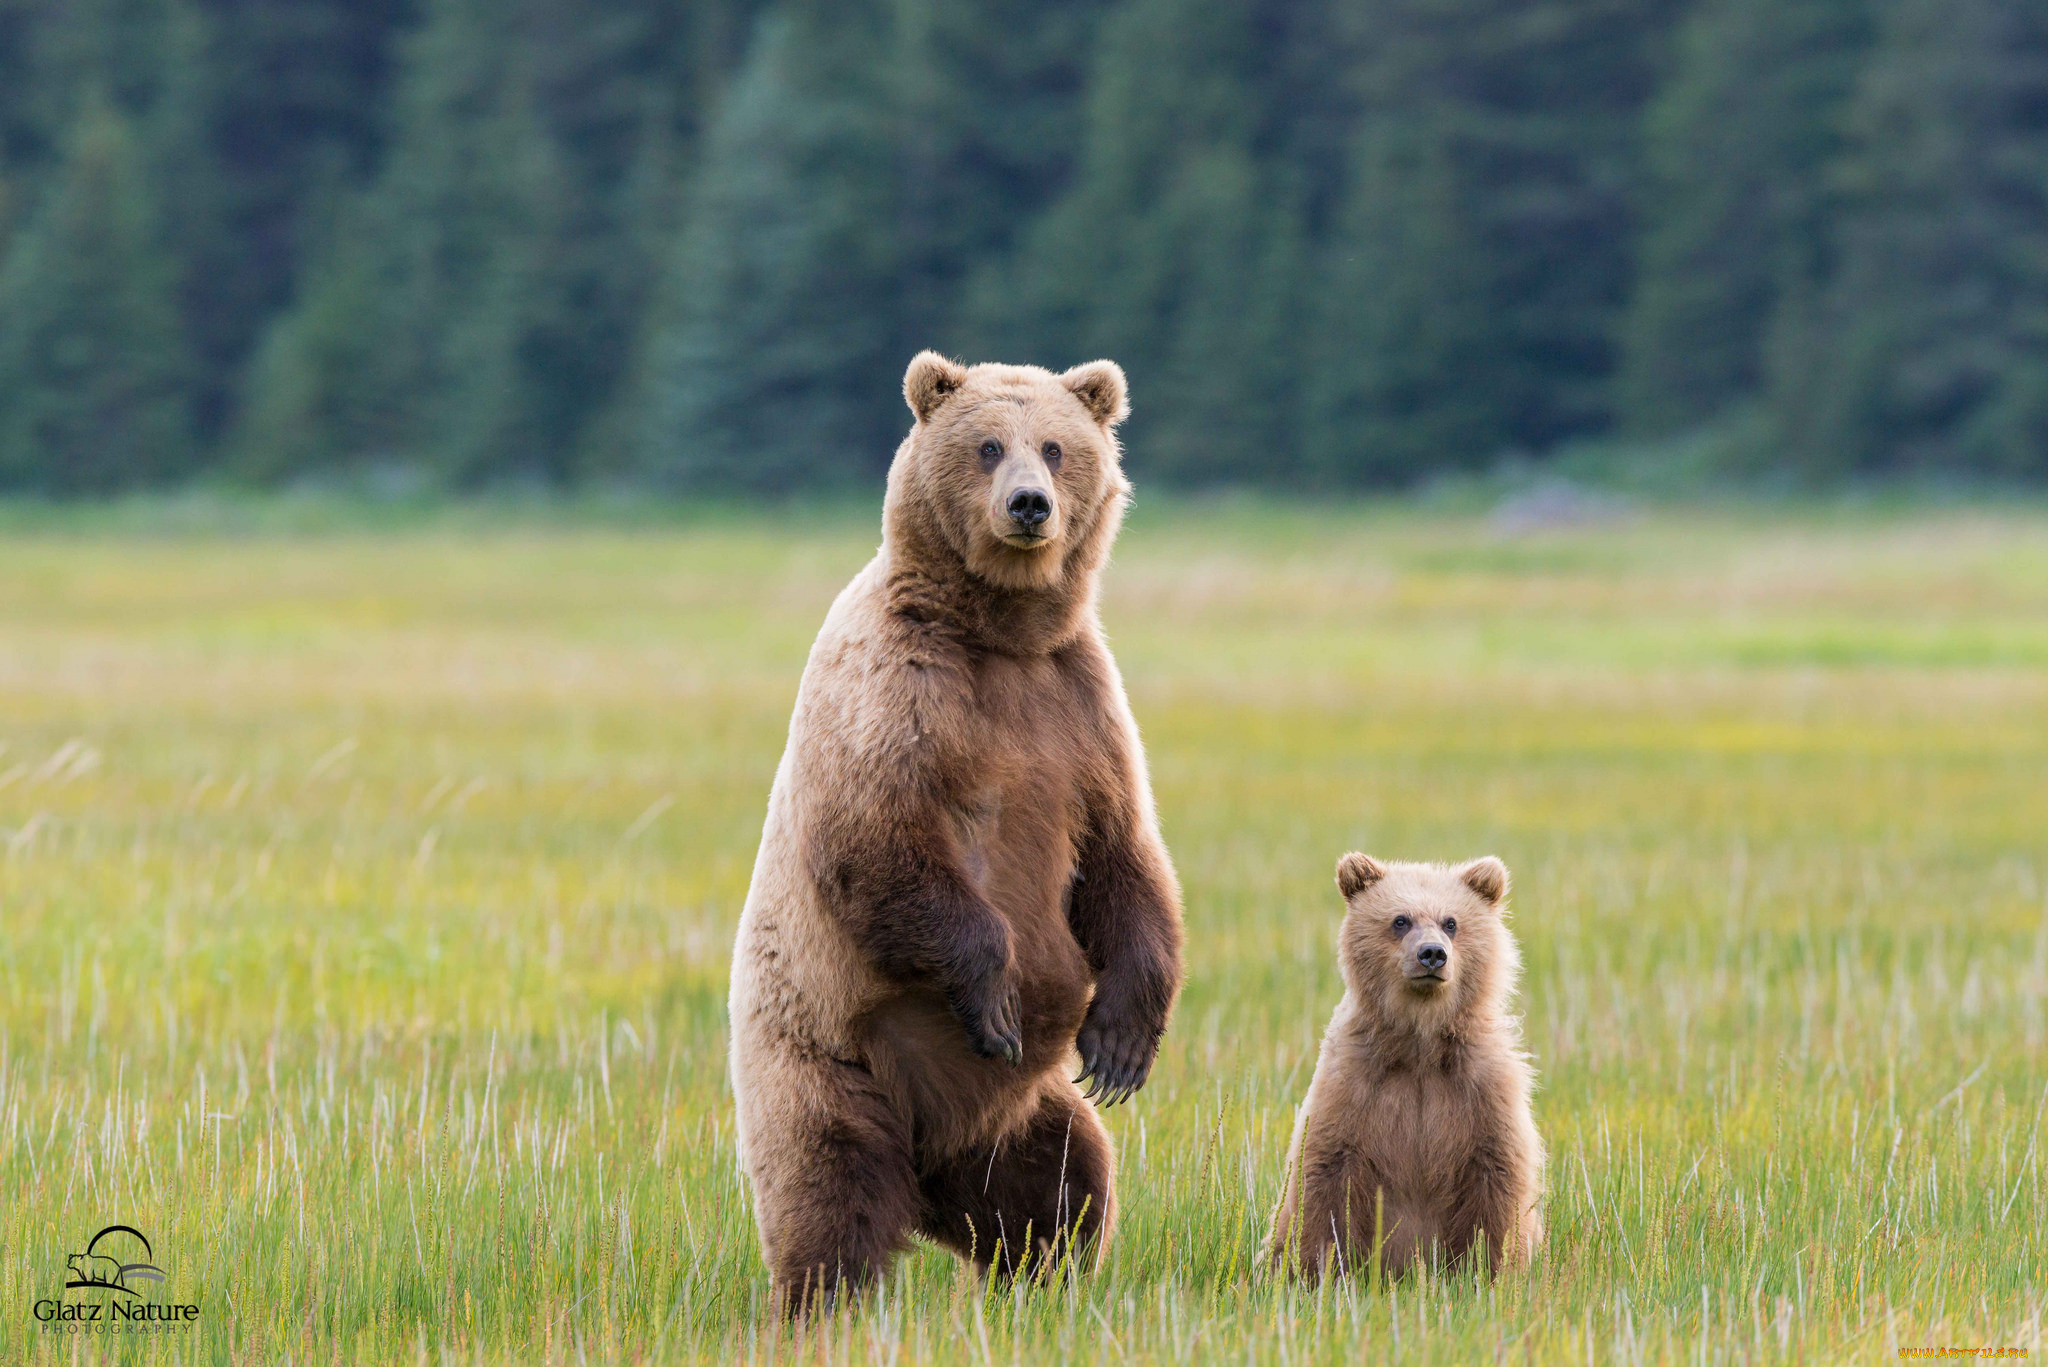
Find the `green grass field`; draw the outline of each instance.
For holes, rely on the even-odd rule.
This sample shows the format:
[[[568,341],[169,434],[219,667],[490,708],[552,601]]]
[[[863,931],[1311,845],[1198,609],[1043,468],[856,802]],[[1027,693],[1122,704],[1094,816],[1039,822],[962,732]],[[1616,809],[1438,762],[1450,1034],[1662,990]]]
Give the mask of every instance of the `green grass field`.
[[[768,1318],[723,1071],[727,949],[804,654],[830,597],[873,548],[872,521],[802,513],[632,528],[470,514],[382,531],[360,519],[301,536],[18,519],[0,541],[0,1285],[0,1361],[587,1362],[792,1357],[839,1363],[1221,1358],[1278,1362],[1893,1360],[1902,1347],[2044,1348],[2044,1104],[2048,1104],[2048,515],[2036,508],[1904,512],[1735,509],[1509,537],[1485,521],[1400,503],[1330,511],[1140,504],[1111,573],[1104,611],[1147,739],[1166,834],[1186,886],[1191,976],[1149,1089],[1109,1118],[1121,1148],[1122,1227],[1101,1269],[1031,1293],[978,1285],[928,1249],[860,1309],[786,1338]],[[1501,854],[1514,871],[1539,1122],[1550,1148],[1549,1247],[1526,1275],[1297,1290],[1253,1269],[1294,1109],[1335,996],[1333,859],[1355,845],[1392,858]],[[32,1316],[96,1229],[116,1221],[144,1229],[169,1280],[149,1295],[202,1307],[196,1328],[111,1337],[51,1331]]]

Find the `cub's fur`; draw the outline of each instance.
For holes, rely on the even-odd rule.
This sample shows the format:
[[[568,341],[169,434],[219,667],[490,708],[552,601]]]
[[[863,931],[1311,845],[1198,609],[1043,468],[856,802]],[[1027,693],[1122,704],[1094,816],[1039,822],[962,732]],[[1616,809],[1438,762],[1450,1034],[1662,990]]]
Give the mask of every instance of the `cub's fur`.
[[[1378,1237],[1384,1269],[1398,1273],[1420,1257],[1465,1263],[1483,1238],[1487,1266],[1525,1264],[1542,1238],[1540,1203],[1544,1152],[1529,1109],[1534,1075],[1507,1007],[1521,966],[1514,938],[1503,922],[1509,871],[1491,856],[1454,868],[1436,864],[1386,863],[1352,852],[1338,861],[1337,882],[1348,906],[1338,942],[1346,991],[1326,1032],[1313,1078],[1298,1116],[1267,1253],[1274,1265],[1312,1277],[1368,1266]]]
[[[1073,1058],[1113,1102],[1143,1086],[1181,982],[1180,892],[1156,823],[1139,736],[1097,618],[1097,583],[1129,494],[1112,428],[1127,414],[1122,370],[1102,360],[1056,375],[1035,367],[961,366],[927,351],[910,364],[904,390],[916,420],[890,469],[881,550],[832,605],[803,677],[735,947],[731,986],[732,1068],[742,1154],[778,1299],[794,1314],[841,1285],[869,1280],[917,1233],[1002,1272],[1101,1246],[1114,1221],[1113,1154],[1107,1132],[1072,1079]]]

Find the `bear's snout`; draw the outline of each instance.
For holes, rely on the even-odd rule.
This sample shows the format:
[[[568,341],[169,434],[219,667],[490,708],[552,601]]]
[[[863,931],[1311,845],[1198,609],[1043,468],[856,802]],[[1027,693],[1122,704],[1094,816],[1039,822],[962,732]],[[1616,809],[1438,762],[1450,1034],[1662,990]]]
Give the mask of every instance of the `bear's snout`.
[[[1010,549],[1036,554],[1063,537],[1065,518],[1053,472],[1033,447],[1024,446],[1002,461],[994,475],[986,506],[989,531]]]
[[[1050,496],[1045,490],[1034,487],[1024,487],[1011,492],[1006,502],[1005,510],[1012,523],[1027,534],[1036,534],[1039,528],[1050,518],[1052,509]]]
[[[1438,973],[1448,961],[1448,951],[1443,945],[1435,943],[1421,945],[1416,952],[1417,962],[1423,969],[1431,973]]]

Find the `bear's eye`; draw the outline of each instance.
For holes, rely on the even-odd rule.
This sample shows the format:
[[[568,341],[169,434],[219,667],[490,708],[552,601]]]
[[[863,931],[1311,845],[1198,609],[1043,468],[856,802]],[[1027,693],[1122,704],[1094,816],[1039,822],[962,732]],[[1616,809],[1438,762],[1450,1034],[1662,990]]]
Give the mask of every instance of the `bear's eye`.
[[[980,455],[985,467],[991,468],[1000,461],[1003,451],[1001,444],[992,439],[983,442],[980,447]]]
[[[1411,929],[1412,925],[1410,918],[1403,916],[1397,916],[1392,923],[1392,928],[1396,934],[1405,934]]]
[[[1043,448],[1042,455],[1049,469],[1057,470],[1061,461],[1063,454],[1061,447],[1055,442],[1047,442]]]
[[[1442,924],[1442,929],[1447,936],[1455,936],[1457,925],[1455,918],[1446,918]]]

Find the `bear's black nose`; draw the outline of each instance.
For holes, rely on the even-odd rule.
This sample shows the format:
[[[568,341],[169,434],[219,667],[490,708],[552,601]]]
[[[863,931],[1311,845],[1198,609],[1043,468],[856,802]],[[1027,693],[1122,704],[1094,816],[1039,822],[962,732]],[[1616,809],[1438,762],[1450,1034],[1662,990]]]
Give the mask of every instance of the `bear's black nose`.
[[[1027,530],[1035,529],[1049,519],[1051,512],[1051,500],[1045,491],[1034,488],[1023,488],[1012,493],[1006,503],[1006,511],[1013,522]]]
[[[1417,960],[1423,967],[1432,971],[1439,970],[1446,964],[1448,956],[1446,949],[1440,944],[1431,943],[1420,947],[1417,952]]]

